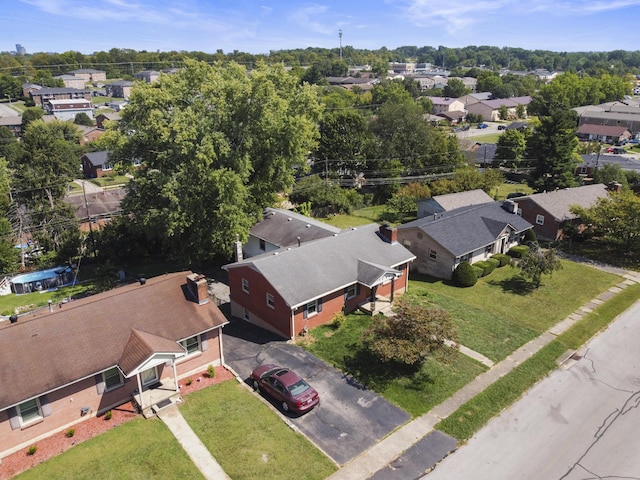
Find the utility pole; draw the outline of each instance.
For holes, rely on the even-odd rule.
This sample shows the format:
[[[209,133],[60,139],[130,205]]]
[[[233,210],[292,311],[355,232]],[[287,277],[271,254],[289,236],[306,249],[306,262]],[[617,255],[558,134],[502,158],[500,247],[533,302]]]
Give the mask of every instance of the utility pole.
[[[343,32],[342,34],[342,29],[339,29],[339,46],[340,44],[339,53],[339,57],[341,61],[343,57],[342,48],[342,38]]]
[[[95,239],[93,233],[91,215],[90,216],[89,206],[86,194],[85,183],[86,182],[82,181],[83,194],[84,198],[85,206],[89,223],[90,236],[92,243],[93,252],[93,256],[95,256]]]

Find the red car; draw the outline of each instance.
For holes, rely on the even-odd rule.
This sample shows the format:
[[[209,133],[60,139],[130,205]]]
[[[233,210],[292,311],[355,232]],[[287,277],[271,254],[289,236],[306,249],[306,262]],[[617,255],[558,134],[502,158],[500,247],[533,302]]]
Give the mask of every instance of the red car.
[[[289,369],[272,364],[259,366],[251,374],[251,380],[253,385],[256,390],[262,390],[270,395],[280,403],[283,411],[287,412],[291,411],[299,413],[303,413],[309,410],[319,403],[319,396],[316,390],[312,387],[301,377]]]

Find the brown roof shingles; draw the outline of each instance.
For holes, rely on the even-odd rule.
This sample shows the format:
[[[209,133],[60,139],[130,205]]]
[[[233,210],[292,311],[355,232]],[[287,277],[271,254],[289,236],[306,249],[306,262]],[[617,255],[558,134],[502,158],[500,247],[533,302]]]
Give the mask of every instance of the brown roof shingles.
[[[118,364],[134,329],[177,342],[223,325],[228,321],[212,301],[198,306],[187,289],[186,276],[191,272],[178,272],[150,279],[144,285],[132,284],[99,294],[53,307],[53,313],[46,309],[22,316],[15,324],[5,323],[0,332],[0,410],[36,396],[101,372]]]
[[[148,359],[155,353],[161,353],[184,354],[185,350],[178,344],[175,341],[135,329],[134,329],[125,347],[118,364],[123,373],[127,377],[140,365]]]

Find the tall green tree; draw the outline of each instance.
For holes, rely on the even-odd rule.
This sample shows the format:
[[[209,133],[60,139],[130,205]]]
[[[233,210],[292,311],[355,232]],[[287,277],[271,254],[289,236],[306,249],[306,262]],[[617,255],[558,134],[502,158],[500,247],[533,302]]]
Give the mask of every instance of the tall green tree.
[[[234,63],[210,65],[189,59],[178,73],[162,77],[154,84],[137,84],[133,90],[119,126],[120,135],[113,142],[114,161],[140,160],[144,167],[138,171],[121,206],[136,227],[162,246],[167,252],[193,258],[212,258],[218,255],[231,256],[236,236],[246,241],[248,231],[263,208],[274,203],[278,193],[287,192],[293,184],[296,171],[307,171],[306,155],[315,148],[321,109],[315,89],[307,84],[301,85],[279,65],[270,66],[262,63],[248,73],[244,66]]]
[[[496,150],[493,162],[495,166],[508,162],[518,162],[523,159],[526,149],[526,137],[524,132],[516,129],[510,129],[503,132],[498,139],[496,146]]]
[[[576,135],[577,125],[575,111],[562,108],[557,108],[549,111],[548,115],[540,116],[538,126],[528,139],[527,144],[528,157],[534,160],[536,165],[532,185],[539,192],[577,186],[577,182],[574,176],[575,167],[579,162],[579,157],[576,153],[578,142]]]
[[[575,206],[570,210],[581,218],[582,223],[592,225],[595,235],[613,244],[621,244],[627,252],[633,253],[637,252],[640,245],[640,199],[630,190],[624,190],[618,193],[610,193],[607,197],[599,199],[594,206],[587,208]]]
[[[443,90],[444,95],[448,97],[457,98],[461,97],[472,91],[468,88],[467,88],[461,79],[456,78],[452,78],[448,80],[448,81]]]

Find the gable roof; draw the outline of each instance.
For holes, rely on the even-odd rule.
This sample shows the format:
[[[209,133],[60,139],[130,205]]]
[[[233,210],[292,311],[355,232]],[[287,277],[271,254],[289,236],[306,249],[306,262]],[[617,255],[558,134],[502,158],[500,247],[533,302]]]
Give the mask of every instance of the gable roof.
[[[362,274],[362,282],[371,281],[372,276],[370,266],[378,270],[374,274],[381,275],[381,269],[393,269],[412,260],[416,257],[399,243],[389,243],[378,234],[379,227],[376,223],[345,230],[326,238],[303,243],[298,247],[283,249],[224,266],[227,270],[248,266],[261,274],[276,290],[288,305],[293,308],[360,281]],[[365,261],[369,266],[366,270],[360,263]]]
[[[90,152],[83,155],[83,158],[85,158],[89,161],[92,166],[97,167],[104,165],[108,162],[109,152],[107,151],[98,151],[94,152]]]
[[[440,207],[439,211],[450,211],[461,207],[486,203],[490,203],[494,201],[490,196],[480,189],[474,189],[474,190],[434,196],[429,199],[421,200],[420,203],[424,202],[433,203],[439,207]]]
[[[595,184],[578,187],[563,189],[550,192],[540,193],[519,197],[513,199],[516,203],[527,202],[533,202],[550,214],[558,221],[576,218],[576,215],[570,212],[570,207],[574,205],[579,205],[588,208],[595,204],[599,198],[607,197],[608,190],[605,184]]]
[[[342,231],[338,228],[292,211],[268,207],[264,210],[263,219],[252,227],[250,234],[258,238],[280,247],[285,247],[297,245],[299,238],[301,243],[331,236]]]
[[[184,349],[176,342],[172,340],[136,329],[133,329],[128,341],[125,346],[124,351],[117,364],[127,378],[135,371],[140,364],[147,360],[156,353],[168,353],[177,354],[181,356],[185,353]]]
[[[0,388],[0,410],[97,374],[115,366],[123,359],[124,352],[134,330],[139,330],[174,343],[224,325],[228,322],[213,301],[199,305],[188,291],[186,277],[192,272],[179,272],[148,279],[144,285],[132,284],[57,306],[50,310],[46,308],[21,316],[15,324],[0,322],[0,384],[11,388]],[[147,342],[154,348],[157,342]]]
[[[418,228],[434,240],[455,257],[461,256],[493,243],[505,228],[510,226],[517,233],[524,232],[534,226],[518,215],[507,210],[504,202],[493,202],[462,207],[426,217],[398,226],[398,230],[413,228]]]

